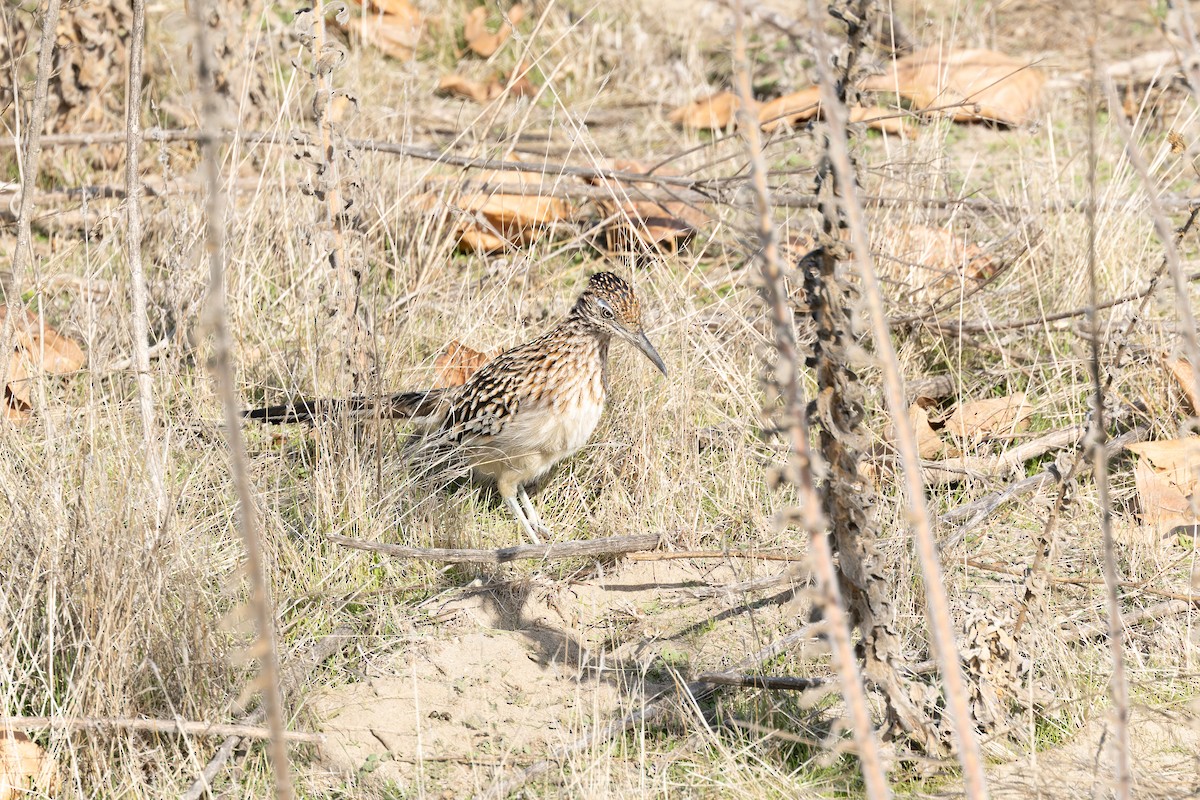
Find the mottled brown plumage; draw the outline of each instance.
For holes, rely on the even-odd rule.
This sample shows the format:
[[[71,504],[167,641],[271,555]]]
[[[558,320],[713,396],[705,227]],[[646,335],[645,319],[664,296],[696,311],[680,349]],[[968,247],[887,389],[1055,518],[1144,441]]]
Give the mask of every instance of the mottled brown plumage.
[[[412,420],[419,438],[413,452],[416,459],[440,460],[449,457],[464,463],[474,474],[493,480],[504,502],[533,541],[537,542],[536,528],[545,529],[525,490],[561,460],[577,452],[591,437],[606,403],[608,350],[612,338],[624,339],[637,347],[666,375],[665,365],[644,334],[640,304],[630,285],[612,273],[594,274],[568,315],[542,336],[500,354],[471,375],[461,386],[422,392],[406,392],[381,399],[357,398],[346,401],[301,401],[247,412],[247,417],[271,423],[301,422],[344,414],[367,414],[384,418]]]

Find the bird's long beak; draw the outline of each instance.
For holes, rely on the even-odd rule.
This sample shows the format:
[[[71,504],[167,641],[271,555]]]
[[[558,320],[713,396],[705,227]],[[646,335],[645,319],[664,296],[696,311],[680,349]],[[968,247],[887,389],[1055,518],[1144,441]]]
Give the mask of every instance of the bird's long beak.
[[[651,343],[644,332],[631,337],[630,340],[659,370],[665,376],[667,376],[667,369],[661,357]]]

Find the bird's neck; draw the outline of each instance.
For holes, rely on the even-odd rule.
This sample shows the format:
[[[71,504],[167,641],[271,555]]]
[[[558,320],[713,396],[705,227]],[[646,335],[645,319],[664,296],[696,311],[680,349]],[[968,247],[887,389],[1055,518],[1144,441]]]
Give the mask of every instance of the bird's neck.
[[[558,336],[577,342],[580,346],[579,351],[586,354],[584,357],[600,370],[603,390],[607,393],[608,383],[608,359],[611,334],[608,329],[599,327],[578,313],[574,308],[560,323],[555,330]]]

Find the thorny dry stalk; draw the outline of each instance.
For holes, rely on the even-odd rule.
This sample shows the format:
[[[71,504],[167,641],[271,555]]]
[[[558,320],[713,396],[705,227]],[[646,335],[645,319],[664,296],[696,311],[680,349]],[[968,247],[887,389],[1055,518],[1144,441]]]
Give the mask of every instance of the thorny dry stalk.
[[[342,194],[340,163],[334,138],[333,101],[333,70],[343,57],[343,53],[328,41],[326,22],[326,7],[323,0],[314,0],[312,11],[313,18],[312,59],[316,89],[312,107],[319,131],[320,157],[317,165],[316,196],[324,198],[327,218],[324,223],[332,239],[328,254],[336,285],[334,305],[342,331],[345,363],[351,368],[352,388],[356,393],[367,373],[366,352],[361,346],[362,327],[359,320],[360,286],[361,274],[348,265],[343,224],[347,207]]]
[[[288,761],[273,612],[268,590],[255,503],[251,488],[231,359],[232,339],[228,320],[224,277],[225,259],[225,220],[222,193],[218,141],[202,141],[202,171],[207,192],[205,231],[205,244],[209,260],[210,280],[207,316],[213,335],[214,350],[212,365],[224,410],[232,476],[238,496],[238,522],[247,555],[247,567],[251,596],[251,612],[255,621],[256,637],[254,652],[262,665],[258,681],[271,738],[269,751],[276,782],[275,792],[278,800],[289,800],[293,795]],[[202,129],[217,130],[220,113],[214,83],[214,66],[208,38],[208,18],[213,12],[211,0],[199,0],[190,5],[195,30],[194,49],[198,87],[200,91]]]
[[[915,434],[908,415],[897,356],[893,346],[878,277],[872,265],[867,224],[857,194],[857,185],[846,134],[848,113],[839,95],[830,67],[831,56],[820,37],[814,37],[822,103],[826,111],[827,151],[836,181],[840,208],[851,233],[851,248],[871,321],[878,362],[882,370],[887,408],[895,429],[896,445],[901,457],[917,553],[924,582],[927,615],[932,632],[935,655],[940,667],[950,719],[956,736],[966,796],[978,800],[988,795],[981,750],[970,707],[939,557],[926,500]],[[808,0],[811,19],[822,18],[816,0]]]
[[[143,431],[146,465],[156,502],[155,539],[161,530],[167,514],[167,497],[161,453],[156,432],[153,390],[150,368],[147,305],[147,287],[142,258],[143,227],[141,210],[142,184],[139,169],[142,140],[141,105],[143,81],[143,59],[145,36],[145,0],[132,0],[133,17],[130,38],[126,108],[125,184],[127,221],[126,252],[130,267],[133,345],[136,380]]]
[[[1091,335],[1091,357],[1089,362],[1092,384],[1092,421],[1088,443],[1100,512],[1100,524],[1103,546],[1103,571],[1109,633],[1109,644],[1113,667],[1109,685],[1113,705],[1115,753],[1113,768],[1116,796],[1122,800],[1128,800],[1132,793],[1130,765],[1129,696],[1124,653],[1124,631],[1118,587],[1119,580],[1113,536],[1107,453],[1105,447],[1104,403],[1105,393],[1101,363],[1101,330],[1097,306],[1099,302],[1096,244],[1096,213],[1095,209],[1097,156],[1096,137],[1096,78],[1097,56],[1093,37],[1091,52],[1092,74],[1088,82],[1087,173],[1089,203],[1085,217],[1087,225],[1087,253],[1090,309],[1087,318]],[[1173,245],[1172,234],[1164,238]],[[1154,191],[1147,185],[1147,192]]]
[[[890,798],[890,791],[858,664],[851,641],[850,623],[841,594],[822,503],[815,484],[806,405],[800,386],[800,360],[795,340],[793,312],[787,298],[777,234],[772,219],[766,167],[758,125],[752,113],[754,103],[744,37],[743,12],[737,9],[734,58],[736,87],[741,97],[740,120],[745,132],[758,221],[759,256],[762,281],[760,289],[771,316],[776,356],[767,384],[778,397],[769,398],[764,413],[775,420],[776,429],[787,433],[790,450],[783,474],[800,495],[799,508],[792,510],[808,534],[834,661],[850,717],[868,796],[872,798]],[[774,408],[776,400],[781,401],[781,408]]]
[[[34,94],[31,115],[26,126],[26,144],[21,170],[22,191],[18,213],[17,239],[11,262],[11,276],[9,284],[13,296],[0,298],[5,302],[19,304],[25,280],[25,274],[31,254],[31,223],[41,150],[41,137],[45,119],[49,79],[60,8],[60,0],[47,0],[43,13]],[[6,314],[0,328],[0,353],[12,353],[17,313]],[[0,402],[3,402],[3,389],[8,383],[9,357],[0,358]],[[0,419],[7,418],[1,412]]]

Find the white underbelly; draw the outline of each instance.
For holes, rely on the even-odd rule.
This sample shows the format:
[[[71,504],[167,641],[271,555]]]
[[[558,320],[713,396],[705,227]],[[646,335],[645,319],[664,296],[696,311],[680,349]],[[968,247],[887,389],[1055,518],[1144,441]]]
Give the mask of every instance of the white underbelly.
[[[524,408],[506,424],[500,433],[477,446],[473,465],[476,472],[498,478],[503,475],[519,484],[531,482],[542,476],[557,462],[574,454],[588,442],[598,423],[603,411],[603,403],[580,399],[556,411],[549,408]]]

